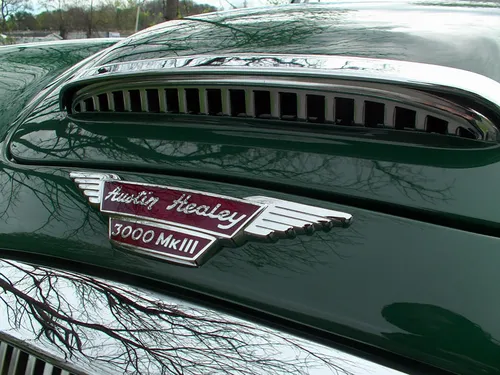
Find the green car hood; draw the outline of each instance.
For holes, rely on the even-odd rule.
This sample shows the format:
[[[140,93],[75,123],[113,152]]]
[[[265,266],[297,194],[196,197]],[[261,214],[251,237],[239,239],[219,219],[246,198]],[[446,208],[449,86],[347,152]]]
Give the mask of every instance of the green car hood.
[[[328,3],[293,4],[287,6],[247,9],[194,16],[181,20],[164,23],[136,34],[120,43],[94,62],[94,66],[111,63],[164,57],[209,54],[272,54],[341,55],[391,59],[441,65],[471,71],[500,81],[500,30],[498,22],[500,7],[499,3],[458,2],[340,1]]]
[[[452,144],[439,147],[443,137],[426,134],[426,140],[436,139],[435,144],[427,145],[418,136],[406,135],[405,142],[395,142],[383,131],[347,135],[341,132],[310,129],[307,133],[284,127],[264,126],[241,120],[194,117],[172,118],[163,126],[131,116],[111,116],[106,122],[69,119],[59,109],[57,89],[31,113],[13,135],[9,145],[10,156],[19,164],[72,166],[128,170],[204,178],[222,182],[231,182],[340,202],[359,207],[495,236],[500,225],[500,211],[490,204],[500,181],[500,152],[498,144],[482,144],[478,142],[462,147]]]
[[[0,138],[4,138],[6,130],[32,98],[47,86],[54,86],[56,77],[69,68],[101,50],[114,44],[120,39],[91,39],[80,41],[41,42],[41,43],[0,46]]]
[[[441,141],[426,143],[411,135],[405,136],[404,142],[390,142],[384,134],[363,134],[353,137],[331,136],[312,130],[307,134],[282,129],[256,128],[238,121],[194,118],[184,121],[176,119],[161,127],[130,118],[113,118],[104,125],[61,118],[56,89],[23,122],[10,143],[11,156],[19,163],[32,163],[118,167],[133,170],[148,170],[196,176],[206,175],[221,181],[230,180],[313,196],[319,196],[373,209],[488,234],[496,233],[500,219],[500,211],[492,208],[487,198],[496,195],[500,154],[496,144],[467,146],[441,147]],[[430,63],[465,69],[500,81],[500,65],[491,62],[500,59],[500,28],[497,23],[500,8],[494,7],[463,7],[451,5],[365,2],[341,3],[330,4],[303,4],[207,14],[155,26],[118,43],[87,64],[85,68],[118,62],[174,56],[225,53],[295,53],[364,56]],[[479,195],[476,181],[481,181]]]
[[[59,106],[59,85],[35,100],[15,124],[4,145],[5,153],[0,176],[0,208],[5,222],[0,228],[0,240],[6,255],[26,257],[40,255],[90,268],[94,267],[161,282],[164,289],[181,288],[204,298],[208,296],[233,309],[243,308],[295,329],[401,363],[410,363],[414,372],[433,373],[427,365],[461,374],[500,374],[498,274],[500,211],[494,204],[500,180],[500,155],[497,144],[447,142],[435,135],[410,136],[398,143],[383,130],[346,135],[343,131],[300,131],[237,119],[220,120],[200,116],[170,117],[161,125],[130,116],[98,121],[71,119]],[[115,45],[88,63],[87,67],[117,62],[181,55],[263,53],[339,54],[388,58],[445,65],[468,70],[500,80],[499,53],[498,9],[434,5],[390,4],[360,3],[338,3],[243,10],[199,16],[155,26]],[[197,269],[162,262],[115,249],[108,240],[108,218],[91,206],[68,175],[72,171],[115,173],[127,181],[173,186],[239,198],[261,195],[342,211],[353,215],[353,225],[271,243],[251,241],[237,248],[224,248]]]
[[[81,169],[4,165],[0,178],[2,223],[0,235],[3,256],[29,261],[36,255],[45,257],[45,262],[69,264],[82,272],[98,267],[100,274],[117,273],[126,280],[140,278],[167,293],[175,288],[188,291],[198,299],[213,298],[224,307],[255,314],[292,329],[367,353],[375,361],[383,360],[410,373],[434,373],[432,369],[422,367],[422,363],[460,374],[497,374],[500,364],[498,341],[500,333],[497,317],[500,312],[497,287],[500,278],[497,265],[500,260],[497,238],[354,207],[350,205],[231,183],[219,183],[211,180],[122,171],[108,167],[103,169],[117,173],[123,180],[178,187],[241,198],[258,194],[344,212],[353,215],[353,223],[348,227],[270,243],[252,241],[238,248],[223,248],[200,267],[195,268],[166,263],[114,248],[108,238],[108,218],[91,206],[69,177],[69,172]]]

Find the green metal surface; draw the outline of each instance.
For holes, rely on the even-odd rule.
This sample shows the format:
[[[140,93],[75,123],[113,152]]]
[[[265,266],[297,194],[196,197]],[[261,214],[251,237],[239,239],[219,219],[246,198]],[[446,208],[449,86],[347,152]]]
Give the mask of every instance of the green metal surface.
[[[390,351],[460,374],[500,374],[500,301],[498,294],[500,254],[499,247],[500,212],[495,205],[500,178],[499,147],[466,141],[446,141],[446,137],[388,133],[382,130],[361,135],[317,127],[308,134],[287,127],[228,120],[215,121],[202,117],[145,122],[131,117],[114,117],[109,123],[73,122],[58,110],[56,89],[10,134],[11,144],[2,143],[5,154],[0,163],[0,244],[3,249],[41,254],[142,276],[186,288]],[[497,9],[456,10],[433,6],[393,6],[384,18],[370,18],[379,8],[339,4],[237,11],[172,22],[122,42],[99,61],[106,62],[180,54],[219,52],[287,52],[344,54],[398,58],[442,64],[471,70],[499,79],[499,64],[490,64],[499,57],[498,31],[483,32]],[[153,260],[110,247],[107,218],[91,207],[69,177],[69,172],[78,168],[113,171],[126,180],[181,187],[237,197],[264,195],[347,212],[355,217],[352,226],[274,243],[250,242],[237,249],[224,248],[200,268],[189,268]],[[4,96],[0,101],[0,131],[4,134],[28,100],[55,76],[72,64],[55,59],[33,77],[24,70],[9,69],[17,86],[0,79]],[[437,14],[445,16],[440,31],[430,35],[410,27],[410,17]],[[23,50],[0,50],[0,65],[9,59],[21,56]],[[466,18],[481,26],[467,28],[468,37],[462,33],[457,20]],[[76,62],[86,53],[73,45]],[[38,64],[35,52],[24,64]],[[479,55],[480,46],[492,47]],[[425,48],[431,38],[437,43]]]
[[[84,59],[117,42],[119,40],[101,39],[91,39],[77,42],[70,41],[30,44],[24,44],[0,47],[0,139],[4,138],[7,129],[34,96],[47,86],[54,84],[54,79],[66,70]]]
[[[95,61],[93,65],[154,58],[206,54],[245,54],[249,53],[320,54],[386,58],[447,66],[471,71],[500,81],[500,31],[499,26],[500,7],[498,3],[490,3],[490,7],[481,7],[478,2],[448,1],[419,2],[397,1],[386,2],[366,1],[336,1],[249,9],[193,16],[174,22],[165,23],[138,33],[113,47],[101,58]]]
[[[11,156],[19,163],[70,166],[90,166],[103,168],[150,171],[158,173],[177,174],[241,183],[314,197],[322,197],[339,202],[496,236],[500,227],[500,211],[491,206],[491,200],[495,196],[500,179],[499,146],[465,140],[455,143],[455,139],[445,136],[412,134],[402,131],[399,137],[406,142],[396,142],[390,131],[381,130],[364,134],[350,133],[331,126],[317,127],[305,132],[291,123],[283,126],[256,124],[250,121],[217,119],[200,116],[182,120],[174,117],[169,120],[161,117],[162,124],[134,121],[130,115],[116,116],[112,122],[91,122],[69,120],[58,109],[56,92],[41,105],[14,134],[10,147]],[[482,181],[479,195],[477,181]]]
[[[272,244],[251,242],[237,249],[224,248],[200,268],[189,268],[157,261],[113,249],[107,238],[107,219],[89,205],[68,176],[67,169],[46,167],[19,167],[4,165],[0,177],[2,222],[0,240],[4,248],[68,259],[76,263],[91,264],[159,280],[260,310],[329,332],[358,340],[462,374],[497,374],[500,364],[499,348],[500,328],[497,319],[500,310],[497,289],[500,254],[497,250],[499,239],[327,202],[238,185],[224,184],[190,178],[158,176],[118,172],[123,179],[183,187],[238,197],[261,194],[344,211],[353,214],[355,221],[349,228],[338,228]]]

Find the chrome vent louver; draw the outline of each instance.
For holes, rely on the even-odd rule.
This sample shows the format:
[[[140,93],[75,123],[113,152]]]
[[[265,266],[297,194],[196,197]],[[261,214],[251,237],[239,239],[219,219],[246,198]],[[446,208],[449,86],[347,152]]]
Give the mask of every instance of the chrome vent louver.
[[[0,341],[0,375],[70,375],[77,374],[64,369],[41,358],[41,356],[37,356],[30,354],[26,351],[5,341]]]
[[[346,95],[338,96],[320,92],[303,92],[295,90],[271,90],[261,87],[242,89],[237,87],[217,88],[213,87],[179,88],[148,87],[139,89],[128,89],[104,92],[81,99],[73,104],[72,113],[104,113],[108,112],[185,114],[250,118],[271,119],[352,126],[359,126],[405,130],[412,130],[458,136],[475,139],[475,134],[468,126],[449,119],[444,115],[431,112],[406,104],[397,105],[388,101],[368,99]]]
[[[500,84],[478,75],[453,69],[420,64],[336,57],[254,57],[216,57],[166,59],[115,64],[87,70],[66,84],[61,91],[61,105],[71,115],[97,114],[102,117],[115,113],[136,113],[146,115],[200,115],[340,125],[352,127],[379,128],[441,134],[492,142],[498,142],[499,132],[494,122],[500,117],[499,104],[491,99],[498,96]],[[424,68],[423,76],[436,79],[447,74],[458,81],[482,78],[486,95],[461,87],[447,86],[440,82],[434,84],[404,77]]]

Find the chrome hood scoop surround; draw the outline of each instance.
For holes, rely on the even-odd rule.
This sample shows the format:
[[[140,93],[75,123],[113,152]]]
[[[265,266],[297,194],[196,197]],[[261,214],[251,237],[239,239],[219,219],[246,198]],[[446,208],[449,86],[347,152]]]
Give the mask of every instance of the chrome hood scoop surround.
[[[60,106],[73,116],[97,114],[99,119],[111,113],[164,114],[222,116],[278,120],[412,131],[448,135],[496,143],[499,139],[500,109],[500,83],[474,73],[440,66],[388,60],[333,56],[243,55],[239,56],[200,56],[136,61],[105,65],[81,71],[63,86],[60,92]]]

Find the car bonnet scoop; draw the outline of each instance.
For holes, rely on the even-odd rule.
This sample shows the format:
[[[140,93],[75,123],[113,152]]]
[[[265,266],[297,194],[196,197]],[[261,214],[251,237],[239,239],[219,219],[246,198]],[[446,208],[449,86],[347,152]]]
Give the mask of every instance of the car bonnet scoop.
[[[79,117],[91,115],[97,121],[118,113],[134,113],[151,116],[172,115],[191,115],[262,119],[313,124],[328,124],[349,127],[377,128],[439,134],[496,143],[499,138],[500,110],[500,83],[475,73],[441,66],[399,61],[338,56],[245,55],[239,56],[199,56],[145,60],[104,65],[81,71],[65,83],[60,92],[60,105],[70,116]]]

